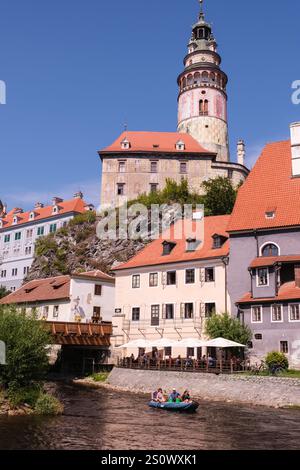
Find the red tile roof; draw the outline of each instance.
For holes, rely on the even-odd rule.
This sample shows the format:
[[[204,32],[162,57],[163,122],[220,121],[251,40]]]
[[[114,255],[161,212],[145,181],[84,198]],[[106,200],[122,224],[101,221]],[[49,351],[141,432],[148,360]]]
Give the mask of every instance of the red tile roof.
[[[202,154],[213,156],[216,155],[202,147],[191,135],[183,133],[151,132],[128,132],[126,131],[121,134],[113,144],[100,151],[100,155],[106,153],[135,153],[139,152],[160,153],[168,153],[189,154],[193,153]],[[124,139],[127,139],[130,143],[130,149],[122,149],[121,144]],[[176,142],[183,141],[185,145],[185,150],[176,150]]]
[[[291,151],[291,145],[290,140],[267,144],[247,179],[239,191],[237,199],[228,227],[228,232],[241,231],[255,229],[267,229],[279,227],[286,227],[300,225],[300,178],[292,178]],[[271,211],[275,210],[275,218],[266,218],[266,212]]]
[[[59,276],[46,279],[42,279],[30,281],[14,292],[5,297],[0,300],[0,304],[9,304],[30,303],[42,301],[47,301],[68,299],[70,295],[70,276]]]
[[[251,293],[247,293],[243,298],[238,301],[237,304],[241,304],[256,303],[256,304],[270,302],[281,301],[296,300],[300,300],[300,288],[295,286],[295,281],[291,281],[282,285],[279,290],[277,297],[256,298],[252,298]]]
[[[204,242],[195,252],[186,252],[186,241],[189,237],[188,235],[179,240],[174,236],[178,227],[183,223],[181,220],[171,227],[170,233],[162,235],[159,239],[155,240],[138,253],[137,255],[127,262],[115,268],[115,271],[140,267],[161,265],[179,262],[183,262],[194,261],[204,259],[210,259],[228,256],[229,252],[229,242],[227,239],[222,247],[217,249],[213,249],[213,241],[212,237],[215,233],[228,238],[228,234],[226,230],[230,216],[221,216],[205,217],[204,222]],[[176,242],[176,245],[169,255],[162,255],[163,249],[162,243],[166,240]],[[194,221],[192,227],[194,231],[197,223],[203,223]]]
[[[71,213],[85,213],[87,204],[80,198],[73,198],[72,200],[64,201],[57,204],[59,211],[55,214],[52,213],[53,209],[53,205],[40,208],[33,209],[27,212],[21,212],[15,213],[21,210],[16,208],[8,212],[6,216],[1,219],[3,224],[2,228],[5,229],[12,226],[15,227],[27,223],[41,220],[53,217],[57,218],[58,214],[59,215]],[[13,224],[13,219],[15,215],[18,219],[18,224]],[[35,214],[34,219],[30,221],[30,215],[32,212]]]
[[[265,267],[272,266],[278,263],[286,263],[299,262],[300,264],[300,255],[292,255],[288,256],[267,257],[260,257],[256,258],[251,262],[250,267],[251,268]]]
[[[92,279],[106,281],[114,283],[115,282],[115,278],[99,270],[97,270],[93,271],[80,273],[74,273],[72,276],[72,277],[77,278],[88,279]]]

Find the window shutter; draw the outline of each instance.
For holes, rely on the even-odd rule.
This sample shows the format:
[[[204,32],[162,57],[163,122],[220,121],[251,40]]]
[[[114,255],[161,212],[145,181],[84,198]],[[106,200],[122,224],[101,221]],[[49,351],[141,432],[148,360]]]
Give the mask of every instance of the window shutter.
[[[162,309],[162,318],[165,319],[166,319],[166,304],[163,304]]]
[[[181,303],[180,308],[180,318],[182,319],[184,318],[185,310],[185,304],[183,303]]]

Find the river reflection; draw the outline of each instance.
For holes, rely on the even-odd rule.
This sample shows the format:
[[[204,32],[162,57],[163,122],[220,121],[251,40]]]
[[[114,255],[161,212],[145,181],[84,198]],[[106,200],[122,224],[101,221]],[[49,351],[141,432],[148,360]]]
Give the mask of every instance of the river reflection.
[[[275,410],[261,407],[257,408],[237,405],[202,402],[198,412],[193,415],[175,414],[148,408],[145,396],[135,396],[98,389],[89,389],[66,385],[59,385],[59,393],[65,405],[65,414],[59,417],[51,418],[23,417],[0,417],[0,449],[69,449],[102,450],[145,449],[149,450],[170,449],[201,449],[205,450],[218,449],[300,449],[300,410]]]

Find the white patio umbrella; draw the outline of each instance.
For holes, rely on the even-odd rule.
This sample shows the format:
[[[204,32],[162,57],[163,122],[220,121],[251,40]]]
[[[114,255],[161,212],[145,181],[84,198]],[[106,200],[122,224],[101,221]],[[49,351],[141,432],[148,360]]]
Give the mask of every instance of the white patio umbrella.
[[[217,338],[212,340],[206,341],[204,342],[203,346],[207,347],[224,348],[242,347],[245,348],[246,346],[236,342],[222,338]]]
[[[143,348],[151,348],[152,346],[151,342],[147,340],[143,339],[140,339],[136,340],[129,342],[117,347],[116,349],[126,349]]]
[[[199,339],[195,338],[185,338],[178,342],[177,345],[178,347],[195,348],[202,347],[205,345],[203,341]]]
[[[178,341],[166,338],[160,338],[162,339],[152,341],[151,344],[152,347],[161,348],[176,346],[178,345]]]

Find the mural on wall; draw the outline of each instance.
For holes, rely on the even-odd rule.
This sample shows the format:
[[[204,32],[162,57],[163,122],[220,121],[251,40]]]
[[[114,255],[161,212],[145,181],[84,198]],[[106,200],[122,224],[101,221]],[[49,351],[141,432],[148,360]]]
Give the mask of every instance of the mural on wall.
[[[71,310],[71,321],[80,322],[84,319],[86,318],[86,316],[83,308],[80,304],[80,298],[78,297],[73,300]]]

